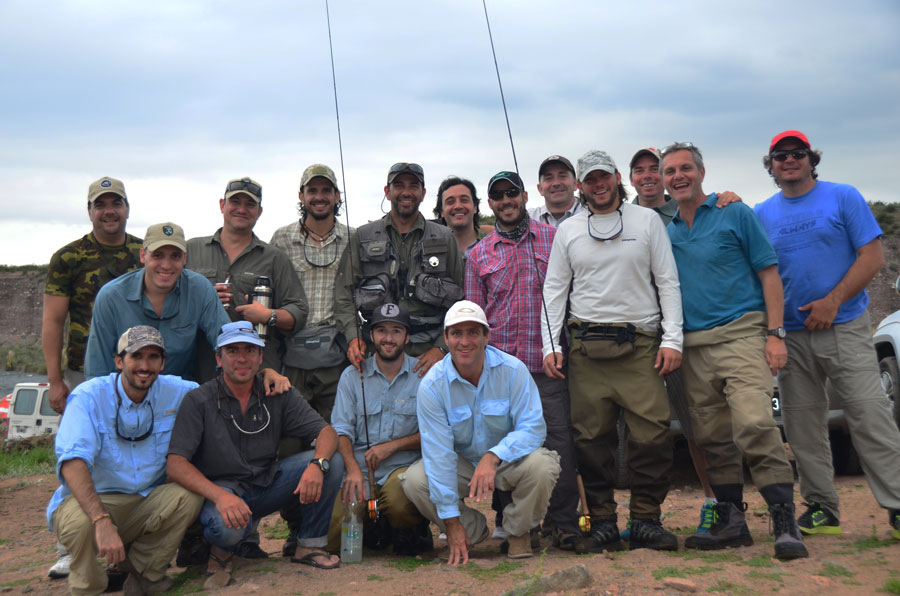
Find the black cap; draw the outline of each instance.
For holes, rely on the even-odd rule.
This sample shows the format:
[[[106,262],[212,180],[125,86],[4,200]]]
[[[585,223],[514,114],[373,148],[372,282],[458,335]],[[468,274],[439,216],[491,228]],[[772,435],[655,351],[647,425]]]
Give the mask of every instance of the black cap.
[[[507,181],[520,190],[524,190],[524,184],[521,178],[516,172],[508,171],[501,171],[494,175],[490,180],[488,186],[488,193],[490,193],[493,186],[498,182],[505,179]]]
[[[382,322],[393,322],[402,325],[408,330],[410,329],[410,321],[409,316],[405,309],[393,303],[386,303],[374,311],[369,321],[370,328],[374,328],[375,325]]]
[[[554,163],[560,163],[573,173],[573,177],[575,174],[575,169],[570,161],[566,158],[560,155],[551,155],[542,161],[539,167],[538,176],[541,176],[544,168],[549,164]]]

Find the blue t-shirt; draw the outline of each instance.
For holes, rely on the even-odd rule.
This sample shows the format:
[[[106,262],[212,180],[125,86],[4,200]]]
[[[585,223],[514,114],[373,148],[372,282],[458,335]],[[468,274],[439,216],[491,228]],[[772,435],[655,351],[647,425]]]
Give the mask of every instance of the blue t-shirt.
[[[677,213],[667,227],[680,279],[685,331],[706,330],[729,323],[750,312],[766,310],[761,283],[757,273],[779,261],[760,223],[749,207],[742,203],[733,203],[721,209],[716,208],[717,195],[713,192],[697,210],[691,228]]]
[[[820,181],[807,193],[797,197],[785,197],[781,191],[756,206],[755,210],[778,254],[779,270],[784,286],[785,300],[784,327],[789,330],[802,330],[809,311],[798,311],[799,307],[824,297],[838,284],[856,260],[858,249],[880,237],[882,233],[862,195],[851,185]],[[853,320],[863,313],[868,303],[868,295],[864,289],[841,306],[833,323],[841,323]]]

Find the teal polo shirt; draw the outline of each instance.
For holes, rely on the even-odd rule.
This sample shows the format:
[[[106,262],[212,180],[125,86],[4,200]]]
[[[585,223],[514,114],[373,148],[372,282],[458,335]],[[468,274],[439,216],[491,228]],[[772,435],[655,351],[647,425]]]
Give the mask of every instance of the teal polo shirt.
[[[761,224],[751,209],[743,203],[732,203],[721,209],[716,208],[717,194],[712,192],[696,212],[692,228],[680,216],[680,209],[667,227],[678,271],[681,287],[685,331],[706,330],[732,322],[750,311],[767,311],[758,272],[778,262],[776,254]]]

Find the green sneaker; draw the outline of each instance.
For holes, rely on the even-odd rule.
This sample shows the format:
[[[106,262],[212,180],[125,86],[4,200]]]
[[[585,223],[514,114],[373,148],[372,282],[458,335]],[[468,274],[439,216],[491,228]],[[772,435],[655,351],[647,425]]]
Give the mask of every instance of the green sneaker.
[[[706,499],[700,511],[700,521],[695,534],[703,534],[708,533],[711,527],[716,522],[716,513],[715,504],[710,499]]]
[[[812,502],[805,503],[807,510],[798,518],[798,525],[801,532],[808,535],[820,534],[829,535],[838,535],[842,534],[839,520],[829,511],[817,503]]]

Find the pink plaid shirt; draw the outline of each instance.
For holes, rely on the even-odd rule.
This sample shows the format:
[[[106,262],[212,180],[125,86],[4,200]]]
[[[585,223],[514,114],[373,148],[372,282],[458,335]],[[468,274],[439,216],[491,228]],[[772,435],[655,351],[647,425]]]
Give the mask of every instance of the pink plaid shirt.
[[[530,235],[521,237],[517,243],[502,237],[494,230],[470,250],[466,266],[465,285],[466,298],[480,305],[484,310],[491,328],[490,345],[520,359],[532,373],[542,373],[541,306],[541,291],[546,273],[552,243],[556,230],[551,226],[530,220]]]

